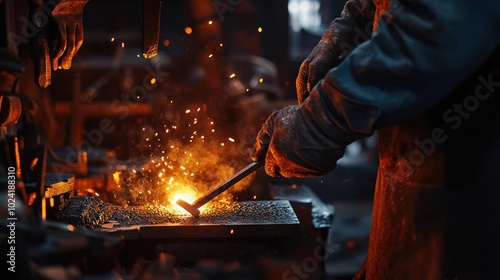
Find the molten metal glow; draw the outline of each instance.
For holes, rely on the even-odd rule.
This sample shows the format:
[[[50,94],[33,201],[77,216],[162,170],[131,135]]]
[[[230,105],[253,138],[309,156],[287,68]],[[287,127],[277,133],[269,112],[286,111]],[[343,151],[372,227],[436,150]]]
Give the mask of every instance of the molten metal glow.
[[[186,210],[184,209],[176,203],[179,199],[181,199],[190,204],[192,204],[196,199],[197,193],[193,190],[185,190],[185,191],[177,193],[172,194],[170,199],[169,200],[170,204],[174,206],[172,210],[174,210],[181,213],[186,213]]]
[[[168,200],[170,204],[167,207],[170,211],[179,214],[186,214],[187,212],[186,210],[177,204],[177,200],[182,200],[190,204],[191,204],[200,196],[194,189],[186,187],[185,187],[181,190],[173,193],[169,196]],[[199,208],[200,211],[210,208],[210,204],[206,204]]]

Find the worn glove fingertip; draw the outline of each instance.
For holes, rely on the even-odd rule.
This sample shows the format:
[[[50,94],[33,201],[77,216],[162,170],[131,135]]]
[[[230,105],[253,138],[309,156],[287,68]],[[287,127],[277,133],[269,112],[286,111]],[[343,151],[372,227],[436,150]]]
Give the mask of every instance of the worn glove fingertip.
[[[253,161],[257,161],[262,160],[264,159],[268,149],[270,141],[270,137],[263,128],[258,134],[256,140],[256,141],[250,154],[250,156]]]
[[[66,70],[70,69],[72,64],[71,60],[67,61],[67,60],[63,62],[62,67],[62,68]]]
[[[53,59],[52,62],[52,70],[54,71],[58,70],[59,66],[57,58],[55,59]]]
[[[261,149],[255,144],[252,150],[251,149],[250,158],[255,162],[261,160],[264,158],[262,155]]]
[[[277,177],[280,175],[279,170],[279,166],[277,165],[275,160],[272,154],[270,153],[269,152],[266,156],[265,164],[265,168],[264,168],[267,175],[268,175],[271,177]]]

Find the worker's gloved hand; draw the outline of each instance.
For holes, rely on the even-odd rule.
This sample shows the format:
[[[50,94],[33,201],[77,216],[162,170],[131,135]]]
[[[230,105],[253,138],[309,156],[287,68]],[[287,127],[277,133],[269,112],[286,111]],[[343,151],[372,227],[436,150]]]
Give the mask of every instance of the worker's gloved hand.
[[[267,174],[274,177],[281,175],[284,177],[309,177],[323,175],[334,169],[336,165],[336,161],[343,156],[346,145],[341,143],[335,139],[333,131],[326,127],[319,126],[311,115],[310,108],[302,105],[294,105],[275,112],[269,117],[262,127],[257,137],[251,157],[254,161],[265,160],[265,169]]]
[[[309,95],[311,91],[318,82],[325,77],[328,71],[340,63],[340,59],[336,48],[332,45],[335,41],[331,37],[332,32],[327,31],[308,57],[303,61],[300,67],[296,82],[297,96],[299,104],[302,104]]]
[[[84,36],[83,35],[83,29],[82,16],[84,5],[90,0],[62,0],[52,9],[52,14],[58,26],[58,42],[53,55],[52,56],[52,67],[54,71],[60,68],[67,69],[71,68],[72,59],[82,45]]]
[[[302,104],[309,95],[312,90],[318,83],[331,69],[335,67],[357,46],[370,38],[373,24],[373,16],[375,9],[374,4],[372,0],[349,0],[344,7],[341,16],[333,21],[322,36],[321,40],[309,56],[305,59],[300,68],[296,82],[298,103]]]

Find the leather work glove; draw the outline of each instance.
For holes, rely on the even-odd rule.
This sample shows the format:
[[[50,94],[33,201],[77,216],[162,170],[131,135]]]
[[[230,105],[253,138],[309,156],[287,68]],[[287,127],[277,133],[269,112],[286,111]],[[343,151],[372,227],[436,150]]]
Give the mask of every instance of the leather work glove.
[[[263,125],[257,137],[251,156],[254,161],[265,160],[265,169],[267,174],[273,177],[280,175],[284,177],[309,177],[322,175],[334,170],[337,160],[341,158],[347,145],[357,139],[367,136],[344,131],[335,123],[331,109],[331,105],[324,102],[330,102],[318,94],[314,94],[302,104],[286,107],[273,113]]]
[[[52,14],[59,28],[58,37],[58,42],[53,56],[52,57],[52,67],[54,71],[60,68],[67,69],[71,67],[72,60],[74,56],[80,48],[83,42],[84,35],[83,34],[83,28],[82,15],[84,6],[90,0],[62,0],[52,9]]]
[[[308,57],[303,61],[300,67],[296,82],[297,93],[297,97],[299,104],[302,104],[304,100],[308,97],[311,90],[326,74],[329,70],[340,63],[340,56],[337,54],[331,38],[328,38],[331,33],[327,31]]]
[[[358,45],[370,38],[373,25],[373,17],[375,10],[372,0],[350,0],[346,4],[340,17],[334,20],[322,36],[321,40],[306,59],[301,64],[296,82],[298,104],[302,104],[319,81],[324,78],[328,71],[336,66]]]

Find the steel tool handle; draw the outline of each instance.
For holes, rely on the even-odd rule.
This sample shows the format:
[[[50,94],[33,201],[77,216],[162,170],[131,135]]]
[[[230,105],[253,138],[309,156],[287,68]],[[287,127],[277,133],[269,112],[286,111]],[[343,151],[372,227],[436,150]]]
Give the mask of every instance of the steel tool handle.
[[[250,164],[241,170],[232,177],[205,195],[196,200],[192,205],[194,208],[199,208],[223,192],[232,186],[240,181],[244,178],[264,165],[265,161],[258,161]]]

